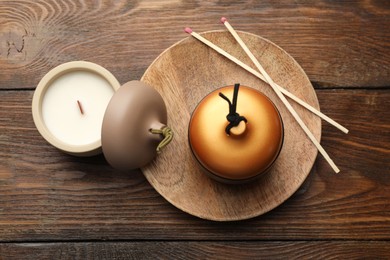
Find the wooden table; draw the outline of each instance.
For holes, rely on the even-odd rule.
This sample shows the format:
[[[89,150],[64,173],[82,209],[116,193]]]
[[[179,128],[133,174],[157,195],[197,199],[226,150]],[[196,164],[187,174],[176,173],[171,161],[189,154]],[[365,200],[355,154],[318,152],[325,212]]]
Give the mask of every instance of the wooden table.
[[[136,1],[8,1],[0,0],[0,259],[73,259],[184,258],[360,258],[390,258],[390,5],[388,1],[301,1],[282,1],[276,4],[271,1]],[[55,66],[68,61],[85,60],[100,64],[113,73],[121,83],[141,77],[146,69],[161,52],[187,35],[183,33],[183,27],[190,26],[198,32],[223,29],[218,20],[225,15],[236,29],[260,35],[274,42],[293,56],[304,69],[316,90],[322,111],[348,128],[351,132],[346,135],[324,122],[321,143],[342,171],[335,175],[320,154],[307,180],[291,198],[269,213],[249,220],[234,222],[215,222],[199,219],[177,209],[160,196],[147,181],[141,171],[121,172],[112,169],[101,156],[90,158],[79,158],[66,155],[48,144],[40,135],[34,125],[31,113],[31,103],[34,90],[42,76]]]

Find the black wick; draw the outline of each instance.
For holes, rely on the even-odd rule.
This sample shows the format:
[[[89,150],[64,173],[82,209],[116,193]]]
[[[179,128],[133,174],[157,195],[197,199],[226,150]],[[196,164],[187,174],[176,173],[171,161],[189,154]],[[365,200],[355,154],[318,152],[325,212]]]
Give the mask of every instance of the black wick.
[[[238,126],[241,121],[243,121],[247,124],[247,120],[244,116],[240,116],[236,111],[238,94],[240,84],[236,83],[234,86],[233,101],[233,103],[222,93],[220,91],[219,96],[221,97],[227,101],[229,105],[229,113],[226,117],[229,122],[229,123],[225,129],[225,132],[229,135],[230,135],[230,131],[232,127]]]

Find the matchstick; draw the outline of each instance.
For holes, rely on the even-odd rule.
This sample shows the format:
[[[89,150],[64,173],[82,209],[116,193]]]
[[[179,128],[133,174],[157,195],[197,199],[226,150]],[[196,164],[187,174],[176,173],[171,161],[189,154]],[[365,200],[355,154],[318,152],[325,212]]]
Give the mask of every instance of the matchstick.
[[[201,42],[213,49],[220,54],[238,65],[250,73],[267,83],[267,82],[263,75],[228,53],[216,45],[206,39],[189,28],[185,28],[185,31]],[[313,113],[345,133],[350,131],[335,121],[316,109],[283,88],[275,83],[275,84],[283,94],[287,96],[293,100]]]
[[[292,115],[296,120],[301,127],[309,138],[317,148],[318,150],[323,156],[327,161],[334,171],[337,173],[340,171],[338,168],[320,144],[315,138],[313,134],[310,131],[297,113],[284,96],[271,78],[261,65],[257,59],[242,40],[240,37],[229,23],[226,18],[222,18],[221,20],[226,27],[246,53],[264,77],[268,83],[273,89],[277,95],[287,108]]]

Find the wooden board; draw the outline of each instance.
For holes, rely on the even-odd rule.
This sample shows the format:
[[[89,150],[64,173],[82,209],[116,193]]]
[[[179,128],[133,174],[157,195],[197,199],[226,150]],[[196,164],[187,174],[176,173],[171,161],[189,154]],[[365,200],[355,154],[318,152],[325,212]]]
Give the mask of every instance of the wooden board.
[[[169,122],[175,133],[174,140],[155,161],[142,169],[149,182],[165,199],[182,210],[198,217],[218,221],[229,221],[246,219],[260,215],[280,205],[298,189],[308,175],[317,155],[316,149],[269,86],[193,38],[189,37],[170,47],[155,60],[141,78],[160,92],[167,105]],[[207,177],[201,170],[192,156],[188,143],[187,131],[191,113],[202,98],[214,89],[237,82],[257,89],[265,93],[277,106],[282,116],[285,129],[285,138],[283,147],[279,157],[274,166],[268,174],[253,183],[240,185],[221,184]],[[274,81],[314,107],[319,108],[318,100],[310,82],[305,73],[292,57],[279,47],[264,38],[244,32],[239,32],[243,40],[253,52]],[[247,64],[252,64],[231,35],[225,31],[204,32],[204,37],[221,47]],[[321,121],[309,112],[295,104],[293,105],[315,137],[319,140],[321,135]],[[330,168],[328,174],[333,174]]]
[[[347,136],[324,122],[321,143],[342,170],[339,175],[331,174],[325,160],[318,156],[311,173],[295,194],[279,207],[264,215],[246,221],[214,223],[194,217],[177,209],[156,192],[140,171],[128,172],[116,171],[105,162],[103,157],[82,158],[66,155],[50,145],[40,136],[33,123],[31,112],[32,91],[0,91],[0,113],[0,189],[2,193],[0,201],[0,242],[8,242],[132,240],[177,241],[250,241],[275,241],[362,240],[390,240],[390,213],[389,209],[390,193],[390,134],[390,90],[355,90],[338,89],[334,90],[316,90],[322,111],[351,129]]]
[[[328,88],[337,87],[385,87],[389,85],[390,58],[389,1],[298,1],[241,1],[227,0],[222,2],[165,0],[95,1],[86,0],[78,1],[43,1],[2,0],[0,6],[0,88],[11,89],[26,88],[33,89],[48,70],[62,63],[75,60],[87,60],[103,66],[113,73],[121,83],[140,78],[151,63],[163,50],[184,37],[183,26],[190,26],[199,32],[225,28],[219,21],[222,15],[226,15],[230,22],[237,29],[251,32],[271,40],[283,48],[297,60],[315,86]]]
[[[388,249],[390,245],[390,241],[286,241],[282,242],[276,241],[263,241],[260,243],[256,241],[237,242],[227,241],[176,241],[172,242],[160,241],[133,241],[131,242],[117,242],[95,243],[91,242],[28,243],[17,244],[15,243],[4,243],[0,244],[0,257],[7,259],[27,260],[34,259],[44,260],[61,259],[211,259],[286,259],[286,256],[296,259],[304,259],[308,258],[313,259],[358,259],[362,258],[377,259],[388,259],[389,254]]]

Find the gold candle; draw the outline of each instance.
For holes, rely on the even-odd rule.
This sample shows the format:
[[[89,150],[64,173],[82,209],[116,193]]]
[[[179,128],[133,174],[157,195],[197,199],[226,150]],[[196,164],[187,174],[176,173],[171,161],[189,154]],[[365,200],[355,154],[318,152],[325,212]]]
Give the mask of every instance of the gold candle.
[[[270,99],[260,92],[250,87],[241,86],[235,91],[235,86],[227,86],[209,93],[197,106],[192,115],[189,127],[189,143],[195,158],[210,176],[217,180],[228,183],[239,183],[251,180],[265,173],[270,168],[277,158],[282,146],[284,133],[282,119],[277,109]],[[233,126],[229,119],[234,113],[243,118]],[[235,100],[235,111],[230,111]],[[233,99],[236,91],[236,100]],[[228,102],[230,96],[232,101]]]

